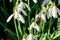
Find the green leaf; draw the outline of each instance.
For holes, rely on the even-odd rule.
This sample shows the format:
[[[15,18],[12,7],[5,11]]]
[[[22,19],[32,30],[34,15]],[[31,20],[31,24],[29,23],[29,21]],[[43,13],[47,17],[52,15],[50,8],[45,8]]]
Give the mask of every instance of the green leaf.
[[[14,40],[18,40],[16,38],[16,34],[12,31],[11,30],[6,28],[5,31],[6,32],[8,32]]]
[[[59,32],[60,30],[60,18],[58,18],[57,29]]]
[[[58,31],[55,31],[55,36],[52,38],[55,39],[60,36],[60,31],[56,30]]]
[[[3,24],[5,23],[0,22],[0,26],[1,24],[2,26],[5,30],[5,33],[7,31],[11,36],[14,40],[18,40],[16,38],[16,34],[6,27],[8,25]]]

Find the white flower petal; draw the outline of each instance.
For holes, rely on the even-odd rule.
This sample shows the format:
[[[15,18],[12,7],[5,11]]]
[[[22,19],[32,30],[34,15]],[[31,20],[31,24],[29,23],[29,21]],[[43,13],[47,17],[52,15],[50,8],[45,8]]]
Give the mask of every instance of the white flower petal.
[[[17,20],[22,21],[20,22],[25,23],[25,21],[22,15],[20,14],[18,14],[18,16]]]
[[[44,14],[41,14],[41,19],[45,22],[46,22],[46,18],[45,18]]]
[[[48,20],[52,15],[52,10],[53,9],[49,8],[47,14],[47,15]]]
[[[39,17],[38,13],[35,17],[35,23]]]
[[[57,7],[58,14],[60,15],[60,11]]]
[[[18,11],[20,14],[21,10],[19,9],[22,9],[18,7]]]
[[[33,0],[34,3],[37,3],[37,0]]]
[[[45,6],[47,4],[52,0],[44,0],[42,4],[43,5]]]
[[[20,9],[25,16],[27,16],[27,13],[22,9]]]
[[[34,35],[33,34],[29,34],[27,38],[27,40],[34,40]]]
[[[36,22],[39,17],[40,19],[41,17],[42,21],[46,22],[46,19],[44,13],[43,15],[43,10],[40,11],[42,12],[38,12],[40,13],[36,15],[35,20]]]
[[[8,18],[6,22],[9,22],[12,18],[14,15],[15,14],[11,14]]]
[[[33,27],[33,22],[28,29],[31,30]]]
[[[52,9],[52,16],[55,18],[59,17],[57,15],[57,7],[55,5]]]
[[[39,27],[37,23],[33,24],[37,26],[33,27],[38,31],[39,31]]]
[[[27,7],[29,11],[31,11],[30,7],[25,3],[24,3],[26,7]]]
[[[36,22],[34,22],[30,25],[29,29],[35,28],[38,32],[39,31],[39,27]]]
[[[19,6],[18,4],[18,8],[23,8],[21,9],[25,8],[25,6],[23,2],[20,2]]]
[[[41,20],[42,18],[42,21],[46,22],[46,19],[44,13],[43,15],[43,10],[39,13]]]

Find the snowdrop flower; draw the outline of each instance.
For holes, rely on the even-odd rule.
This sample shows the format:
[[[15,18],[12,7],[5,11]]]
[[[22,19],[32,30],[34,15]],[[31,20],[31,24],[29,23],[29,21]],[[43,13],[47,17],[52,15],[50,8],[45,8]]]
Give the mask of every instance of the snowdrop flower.
[[[57,15],[57,7],[55,5],[52,9],[52,16],[55,18],[59,17]]]
[[[52,8],[49,8],[47,12],[47,18],[49,19],[52,15]]]
[[[47,16],[48,20],[52,15],[54,17],[52,18],[57,18],[59,13],[60,16],[60,10],[55,6],[52,7],[54,8],[49,8],[48,11]],[[57,15],[57,13],[58,13],[58,14]]]
[[[37,23],[35,22],[34,22],[30,25],[29,29],[30,31],[33,27],[34,28],[38,31],[39,31],[39,27]]]
[[[60,5],[60,0],[58,0],[58,5]]]
[[[23,8],[21,9],[25,8],[24,4],[25,3],[21,2],[18,4],[18,8]]]
[[[17,12],[15,12],[9,16],[6,22],[9,22],[12,18],[13,17],[19,21],[22,21],[20,22],[25,23],[25,21],[22,15]]]
[[[37,0],[33,0],[34,3],[37,3]]]
[[[40,20],[46,22],[46,19],[44,13],[43,15],[43,11],[40,11],[42,12],[38,12],[40,13],[36,15],[35,20],[36,22],[38,18],[42,19]]]
[[[55,19],[56,18],[58,17],[57,12],[60,16],[60,11],[55,5],[52,9],[52,15]]]
[[[34,40],[34,35],[33,34],[29,34],[27,38],[27,40]]]
[[[20,9],[24,9],[26,6],[30,12],[31,11],[30,7],[25,3],[24,2],[20,2],[18,6],[18,10]]]
[[[22,13],[21,12],[26,16],[27,16],[27,15],[26,11],[20,8],[19,7],[18,12]]]
[[[50,2],[52,1],[50,0],[44,0],[42,4],[44,6]]]

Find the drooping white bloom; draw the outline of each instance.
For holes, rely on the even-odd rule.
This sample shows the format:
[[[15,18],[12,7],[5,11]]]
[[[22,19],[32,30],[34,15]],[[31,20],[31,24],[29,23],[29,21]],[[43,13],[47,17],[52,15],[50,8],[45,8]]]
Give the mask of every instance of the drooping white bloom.
[[[26,17],[27,15],[28,14],[24,11],[26,10],[24,10],[20,8],[19,7],[18,12],[22,12]]]
[[[60,16],[60,11],[55,5],[52,9],[52,13],[53,15],[51,15],[55,18],[57,18],[58,17],[57,12]],[[53,14],[53,13],[54,13],[55,14]]]
[[[38,12],[40,13],[36,15],[35,20],[37,21],[38,18],[41,18],[42,21],[46,22],[46,19],[44,13],[43,15],[43,11],[40,11],[42,12]]]
[[[18,10],[19,8],[24,9],[26,6],[28,10],[31,11],[30,7],[25,3],[24,2],[20,2],[18,6]]]
[[[55,19],[56,18],[58,17],[57,12],[57,7],[55,5],[52,9],[52,15]]]
[[[21,2],[18,4],[18,8],[22,8],[21,9],[25,8],[25,6],[23,2]]]
[[[47,12],[47,18],[49,19],[52,15],[52,8],[49,8]]]
[[[60,0],[58,0],[58,5],[60,5]]]
[[[44,6],[50,2],[52,1],[50,0],[44,0],[42,4],[43,6],[44,4]]]
[[[19,21],[22,21],[20,22],[25,23],[25,21],[22,15],[17,12],[15,12],[9,16],[6,22],[9,22],[12,18],[13,17]]]
[[[52,6],[54,7],[48,9],[47,16],[48,20],[52,15],[54,17],[52,18],[57,18],[59,13],[60,16],[60,11],[56,6]],[[58,13],[58,14],[57,15],[57,13]]]
[[[27,40],[34,40],[34,35],[33,34],[29,34],[27,38]]]
[[[41,16],[42,21],[46,22],[46,18],[45,18],[44,14],[40,14]]]
[[[30,29],[34,28],[38,31],[39,31],[39,27],[37,23],[35,22],[34,22],[30,25],[29,29],[32,30]]]
[[[37,3],[37,0],[33,0],[34,3]]]

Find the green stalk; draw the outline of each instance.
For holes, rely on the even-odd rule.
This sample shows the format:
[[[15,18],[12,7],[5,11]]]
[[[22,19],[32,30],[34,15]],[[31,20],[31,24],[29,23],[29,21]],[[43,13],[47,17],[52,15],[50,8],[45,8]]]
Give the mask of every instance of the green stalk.
[[[33,29],[29,30],[29,34],[33,34],[33,30],[31,30]]]
[[[42,21],[40,24],[39,22],[40,32],[41,34],[42,25]]]
[[[16,20],[14,18],[14,23],[16,32],[18,40],[19,40],[19,36],[17,27]]]
[[[18,6],[18,0],[16,2],[16,6]]]
[[[28,12],[28,16],[29,26],[30,24],[30,12]],[[31,0],[28,0],[28,6],[30,6],[30,2],[29,1]]]
[[[14,23],[16,32],[17,38],[19,40],[20,40],[19,37],[19,35],[16,22],[15,17],[14,19]],[[18,5],[18,0],[17,0],[15,6],[16,8]],[[13,9],[13,11],[18,9],[15,9],[17,8]]]
[[[34,35],[36,35],[36,29],[34,29]]]
[[[34,34],[38,33],[38,31],[37,33],[35,28],[34,30]],[[36,7],[36,12],[35,16],[36,16],[38,11]],[[36,21],[35,20],[35,22],[36,22]]]
[[[43,24],[42,31],[44,34],[44,22],[41,24]]]
[[[28,6],[30,6],[30,2],[29,1],[31,0],[28,0]]]
[[[52,19],[52,16],[49,23],[48,35],[49,36],[50,34],[50,30],[52,22],[51,23]]]
[[[19,1],[22,2],[22,0]]]
[[[29,26],[30,24],[30,12],[28,12],[28,16]]]
[[[22,35],[22,32],[19,20],[18,23],[18,29],[21,35]]]

